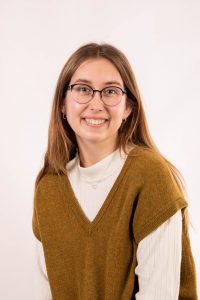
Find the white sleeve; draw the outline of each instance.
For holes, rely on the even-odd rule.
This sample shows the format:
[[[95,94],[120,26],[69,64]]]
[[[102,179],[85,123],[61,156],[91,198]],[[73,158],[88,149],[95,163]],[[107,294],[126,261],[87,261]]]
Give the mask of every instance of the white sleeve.
[[[180,286],[180,274],[182,250],[182,214],[180,209],[179,211],[145,238],[138,244],[137,255],[137,260],[138,264],[135,270],[135,273],[138,277],[139,291],[135,296],[137,300],[174,300],[178,299]]]
[[[42,243],[38,240],[36,238],[36,252],[38,265],[39,271],[39,278],[38,283],[40,292],[39,299],[36,300],[52,300],[52,297],[49,283],[47,273],[46,266],[43,249]]]

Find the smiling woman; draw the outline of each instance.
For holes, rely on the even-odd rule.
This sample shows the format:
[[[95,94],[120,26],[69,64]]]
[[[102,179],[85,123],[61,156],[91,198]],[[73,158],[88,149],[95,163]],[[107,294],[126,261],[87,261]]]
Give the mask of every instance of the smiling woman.
[[[43,167],[36,178],[33,217],[33,230],[40,247],[40,256],[43,262],[43,269],[48,279],[52,299],[95,300],[99,299],[116,300],[147,299],[159,300],[164,299],[197,299],[195,266],[191,250],[188,228],[187,201],[181,175],[174,165],[164,158],[155,145],[149,133],[141,98],[133,72],[127,59],[121,51],[111,45],[90,43],[81,47],[69,58],[60,75],[55,93],[49,129],[49,139]]]
[[[70,81],[69,89],[66,93],[62,109],[62,113],[66,114],[68,123],[75,134],[77,142],[79,146],[79,156],[81,163],[86,167],[91,165],[94,150],[95,156],[99,155],[98,161],[114,151],[117,146],[117,140],[118,130],[122,124],[122,120],[127,118],[131,112],[133,106],[127,100],[124,91],[123,81],[118,70],[116,68],[111,62],[103,58],[98,58],[94,59],[88,59],[79,66],[73,75]],[[96,150],[98,146],[98,153]]]

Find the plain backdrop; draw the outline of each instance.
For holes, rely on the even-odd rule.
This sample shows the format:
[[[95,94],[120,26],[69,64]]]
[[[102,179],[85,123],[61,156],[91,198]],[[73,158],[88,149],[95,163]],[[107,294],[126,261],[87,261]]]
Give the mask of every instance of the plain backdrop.
[[[200,140],[199,136],[200,120],[200,0],[125,0],[121,1],[107,0],[96,1],[92,0],[76,0],[70,1],[48,0],[0,0],[0,135],[1,139],[0,154],[0,279],[0,299],[39,300],[39,288],[35,248],[35,240],[31,229],[34,181],[42,163],[47,144],[47,135],[53,95],[57,79],[61,69],[71,53],[84,43],[91,42],[108,42],[120,48],[130,60],[139,85],[150,130],[154,140],[163,155],[176,165],[184,176],[189,197],[189,213],[194,228],[190,228],[192,249],[196,264],[198,284],[200,288],[200,202],[199,198],[200,176]]]

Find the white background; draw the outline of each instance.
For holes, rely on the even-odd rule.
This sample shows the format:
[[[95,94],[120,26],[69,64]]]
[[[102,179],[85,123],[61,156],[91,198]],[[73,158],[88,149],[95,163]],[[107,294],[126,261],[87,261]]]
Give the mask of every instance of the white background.
[[[54,90],[59,73],[70,54],[84,43],[92,41],[101,42],[109,42],[120,48],[127,56],[133,67],[141,92],[151,134],[162,153],[181,171],[185,179],[189,196],[191,221],[196,230],[191,229],[191,242],[198,275],[198,286],[200,287],[200,202],[199,194],[200,150],[199,132],[200,122],[200,0],[144,0],[102,1],[87,0],[81,1],[31,0],[0,0],[0,104],[0,135],[1,139],[0,154],[0,213],[0,299],[38,300],[37,270],[35,256],[35,243],[31,227],[34,180],[41,166],[47,143],[47,134],[51,107]]]

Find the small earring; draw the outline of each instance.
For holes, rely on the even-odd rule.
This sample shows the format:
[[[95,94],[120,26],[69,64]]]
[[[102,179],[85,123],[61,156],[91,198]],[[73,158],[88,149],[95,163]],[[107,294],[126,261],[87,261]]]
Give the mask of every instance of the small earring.
[[[123,125],[126,121],[126,118],[125,118],[123,119],[122,120]]]
[[[63,119],[67,119],[66,115],[63,113],[62,112],[63,118]]]

